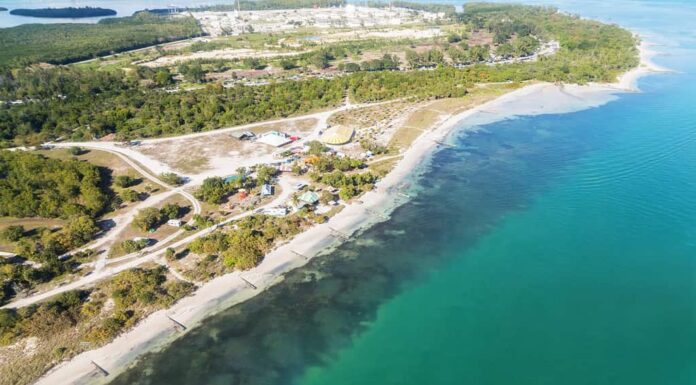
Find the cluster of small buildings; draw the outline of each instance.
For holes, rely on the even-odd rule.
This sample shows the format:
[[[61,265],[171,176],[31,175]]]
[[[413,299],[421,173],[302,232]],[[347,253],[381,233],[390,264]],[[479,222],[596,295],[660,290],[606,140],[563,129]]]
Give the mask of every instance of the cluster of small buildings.
[[[235,139],[242,141],[253,141],[269,145],[275,147],[281,147],[287,144],[295,141],[299,139],[299,137],[290,135],[277,131],[269,131],[259,135],[257,135],[250,131],[236,131],[230,134]]]
[[[307,8],[280,10],[272,10],[219,12],[215,11],[191,12],[190,14],[198,20],[204,30],[211,36],[230,35],[237,35],[250,32],[275,33],[294,30],[303,26],[312,26],[316,28],[360,28],[380,26],[397,26],[416,23],[431,22],[444,17],[444,13],[438,13],[419,11],[396,7],[390,8],[374,8],[349,4],[344,7],[324,8]]]

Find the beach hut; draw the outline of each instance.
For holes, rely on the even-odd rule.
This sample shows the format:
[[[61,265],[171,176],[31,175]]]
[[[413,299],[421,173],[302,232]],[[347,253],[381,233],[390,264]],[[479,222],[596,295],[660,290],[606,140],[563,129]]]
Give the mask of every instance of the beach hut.
[[[317,203],[319,200],[319,196],[316,192],[312,191],[306,191],[298,197],[299,201],[308,204],[312,205]]]
[[[273,186],[272,186],[268,184],[264,184],[261,188],[261,195],[264,196],[268,196],[273,195]]]

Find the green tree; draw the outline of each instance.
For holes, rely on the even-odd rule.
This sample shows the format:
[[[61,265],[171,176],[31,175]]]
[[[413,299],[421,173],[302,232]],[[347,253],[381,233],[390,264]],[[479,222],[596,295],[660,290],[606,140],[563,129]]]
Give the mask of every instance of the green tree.
[[[276,176],[279,172],[276,168],[264,165],[262,165],[257,167],[257,180],[258,184],[266,184],[271,182],[272,178]]]
[[[345,63],[341,63],[339,66],[339,70],[341,70],[348,73],[357,72],[361,70],[361,68],[359,64],[351,62],[347,62]]]
[[[296,68],[296,64],[293,60],[285,59],[281,59],[279,63],[279,64],[283,70],[290,70]]]
[[[507,59],[512,57],[515,56],[515,51],[512,45],[508,43],[504,43],[497,47],[495,53],[500,57],[504,59]]]
[[[129,189],[123,189],[119,194],[119,195],[124,202],[135,202],[139,200],[140,200],[140,198],[139,194],[135,190]]]
[[[163,218],[159,210],[155,208],[150,207],[139,210],[132,222],[133,226],[143,231],[149,231],[157,228],[163,222]]]
[[[319,155],[323,153],[328,150],[328,147],[324,145],[324,144],[316,140],[312,140],[306,144],[308,146],[308,150],[307,153],[311,155]]]
[[[0,232],[0,237],[5,240],[11,242],[17,242],[24,236],[25,230],[22,225],[11,225],[6,228]]]
[[[448,35],[447,39],[448,43],[457,43],[461,41],[462,39],[462,38],[459,34],[453,33],[449,35]]]
[[[185,79],[191,82],[198,83],[202,82],[205,76],[205,72],[200,62],[195,62],[191,64],[184,63],[179,66],[179,72],[183,75]]]
[[[202,184],[195,193],[196,197],[208,203],[217,204],[222,202],[223,198],[233,191],[233,187],[229,184],[225,182],[223,178],[219,177],[211,177],[205,179]]]
[[[139,239],[141,240],[125,240],[121,242],[120,246],[123,251],[128,254],[136,252],[141,250],[148,246],[148,240]]]
[[[169,172],[165,172],[167,173],[162,173],[158,176],[162,181],[166,183],[174,186],[178,186],[184,184],[185,181],[184,178],[175,173]]]
[[[163,68],[158,70],[155,76],[155,82],[158,86],[162,87],[170,85],[174,83],[174,80],[172,75],[168,68]]]
[[[100,231],[93,218],[86,215],[70,218],[67,225],[63,231],[65,242],[64,246],[67,250],[87,243],[93,239],[95,235]]]
[[[176,219],[180,217],[181,215],[182,207],[181,207],[177,204],[165,204],[160,210],[160,212],[161,216],[167,220],[172,219]]]
[[[261,70],[265,68],[266,68],[266,64],[258,58],[254,57],[248,57],[250,58],[245,58],[243,61],[244,65],[248,67],[249,68],[256,70]]]
[[[138,184],[141,181],[137,178],[134,178],[130,176],[126,175],[119,175],[114,178],[114,184],[118,187],[125,188],[133,186]]]

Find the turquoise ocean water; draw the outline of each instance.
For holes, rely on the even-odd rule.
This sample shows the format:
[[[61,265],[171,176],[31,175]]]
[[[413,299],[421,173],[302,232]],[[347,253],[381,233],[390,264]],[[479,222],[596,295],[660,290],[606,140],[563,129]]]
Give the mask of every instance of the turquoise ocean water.
[[[392,219],[367,230],[359,238],[287,275],[286,281],[263,294],[213,317],[162,352],[149,355],[112,384],[260,384],[335,385],[352,384],[601,385],[696,385],[696,25],[696,5],[689,2],[574,2],[559,3],[562,9],[616,22],[642,32],[665,53],[654,60],[679,72],[645,77],[639,83],[643,93],[625,94],[605,106],[569,114],[522,117],[486,125],[478,134],[454,133],[451,140],[458,148],[439,150],[417,184],[420,194],[394,212]]]

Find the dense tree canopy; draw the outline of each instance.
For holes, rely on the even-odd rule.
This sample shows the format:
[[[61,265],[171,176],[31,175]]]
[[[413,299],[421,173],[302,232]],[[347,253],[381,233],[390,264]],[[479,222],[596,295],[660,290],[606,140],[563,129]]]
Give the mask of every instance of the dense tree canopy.
[[[107,208],[108,200],[108,190],[103,186],[104,182],[98,168],[88,163],[75,160],[66,161],[47,158],[32,153],[1,151],[0,156],[0,216],[29,217],[37,216],[66,218],[77,215],[97,216]]]
[[[203,33],[193,17],[178,17],[174,18],[155,16],[148,13],[141,13],[136,16],[119,18],[105,19],[95,24],[26,24],[16,27],[0,29],[0,68],[4,65],[16,65],[40,62],[63,64],[150,45],[199,35]]]

